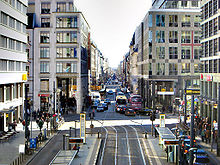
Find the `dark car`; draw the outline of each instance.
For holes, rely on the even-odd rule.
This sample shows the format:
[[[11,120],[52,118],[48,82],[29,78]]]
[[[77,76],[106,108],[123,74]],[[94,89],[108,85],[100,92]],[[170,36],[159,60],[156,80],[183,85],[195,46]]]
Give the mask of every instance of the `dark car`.
[[[97,108],[97,112],[104,112],[104,108],[102,104],[98,104]]]
[[[102,103],[102,105],[104,108],[104,110],[108,110],[108,104],[106,103]]]
[[[110,99],[106,99],[105,98],[104,103],[111,104],[111,103]]]
[[[128,109],[125,111],[125,115],[128,116],[135,116],[136,112],[132,109]]]
[[[107,93],[110,95],[112,95],[114,92],[111,90],[110,89]]]
[[[193,165],[210,165],[210,161],[208,157],[209,156],[204,155],[202,156],[197,156],[195,157]]]
[[[120,108],[119,112],[121,113],[125,113],[126,109],[127,111],[127,106],[124,105],[119,107]]]
[[[140,110],[139,109],[139,114],[147,115],[150,116],[152,114],[153,110],[148,108],[144,108]]]

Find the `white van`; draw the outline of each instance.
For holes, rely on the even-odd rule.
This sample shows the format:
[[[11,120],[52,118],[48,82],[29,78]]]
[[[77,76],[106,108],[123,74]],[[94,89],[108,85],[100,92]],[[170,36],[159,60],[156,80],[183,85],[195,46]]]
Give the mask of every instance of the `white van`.
[[[97,100],[99,100],[99,103],[101,101],[101,97],[99,92],[93,92],[91,93],[92,99],[91,97],[92,101]]]

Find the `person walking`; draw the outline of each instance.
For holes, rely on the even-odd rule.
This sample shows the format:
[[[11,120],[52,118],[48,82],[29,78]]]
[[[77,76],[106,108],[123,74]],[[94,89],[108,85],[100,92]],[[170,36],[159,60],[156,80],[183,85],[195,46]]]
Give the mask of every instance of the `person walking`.
[[[207,131],[203,128],[201,132],[202,143],[203,141],[204,143],[205,137],[205,131]]]

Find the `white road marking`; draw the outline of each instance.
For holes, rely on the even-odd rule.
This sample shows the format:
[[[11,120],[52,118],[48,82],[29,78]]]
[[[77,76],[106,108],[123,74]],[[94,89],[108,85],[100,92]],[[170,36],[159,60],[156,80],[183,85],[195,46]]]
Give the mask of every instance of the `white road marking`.
[[[122,126],[121,127],[126,131],[127,145],[128,151],[129,161],[129,165],[131,165],[130,151],[130,147],[128,138],[128,134],[127,129]]]
[[[145,142],[144,139],[142,139],[146,153],[149,159],[149,161],[150,165],[153,165],[153,163],[151,159],[151,157],[149,153]]]
[[[115,128],[111,126],[115,131],[116,133],[116,140],[115,153],[115,165],[117,164],[117,132],[116,128]]]
[[[148,141],[151,149],[156,162],[157,162],[157,165],[162,165],[162,164],[159,159],[161,157],[159,157],[154,149],[152,142],[150,140]]]
[[[142,158],[144,165],[146,165],[146,163],[143,152],[140,142],[139,137],[137,131],[133,126],[128,126],[134,129],[135,130],[138,141],[140,150],[141,152]]]
[[[102,165],[103,164],[102,161],[103,163],[104,152],[105,150],[106,142],[108,135],[108,131],[104,126],[103,128],[105,129],[106,133],[105,140],[104,144],[101,158],[100,163]]]

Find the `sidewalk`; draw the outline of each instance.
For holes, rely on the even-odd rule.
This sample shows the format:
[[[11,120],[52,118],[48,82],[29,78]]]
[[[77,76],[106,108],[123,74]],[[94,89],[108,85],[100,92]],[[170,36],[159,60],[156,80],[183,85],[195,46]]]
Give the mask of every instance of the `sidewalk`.
[[[159,140],[157,136],[157,138],[153,137],[152,136],[148,134],[148,138],[147,139],[143,139],[143,143],[145,148],[146,153],[148,156],[148,160],[149,158],[150,165],[156,165],[154,164],[161,165],[174,165],[177,163],[173,163],[167,162],[167,155],[165,151],[163,150],[162,149],[159,145]]]
[[[211,161],[216,164],[220,164],[220,157],[217,157],[217,145],[215,142],[213,146],[213,151],[211,151],[211,143],[208,143],[202,142],[201,137],[197,136],[196,135],[196,139],[195,137],[197,143],[201,148],[205,150],[208,155],[210,159],[210,161]]]

